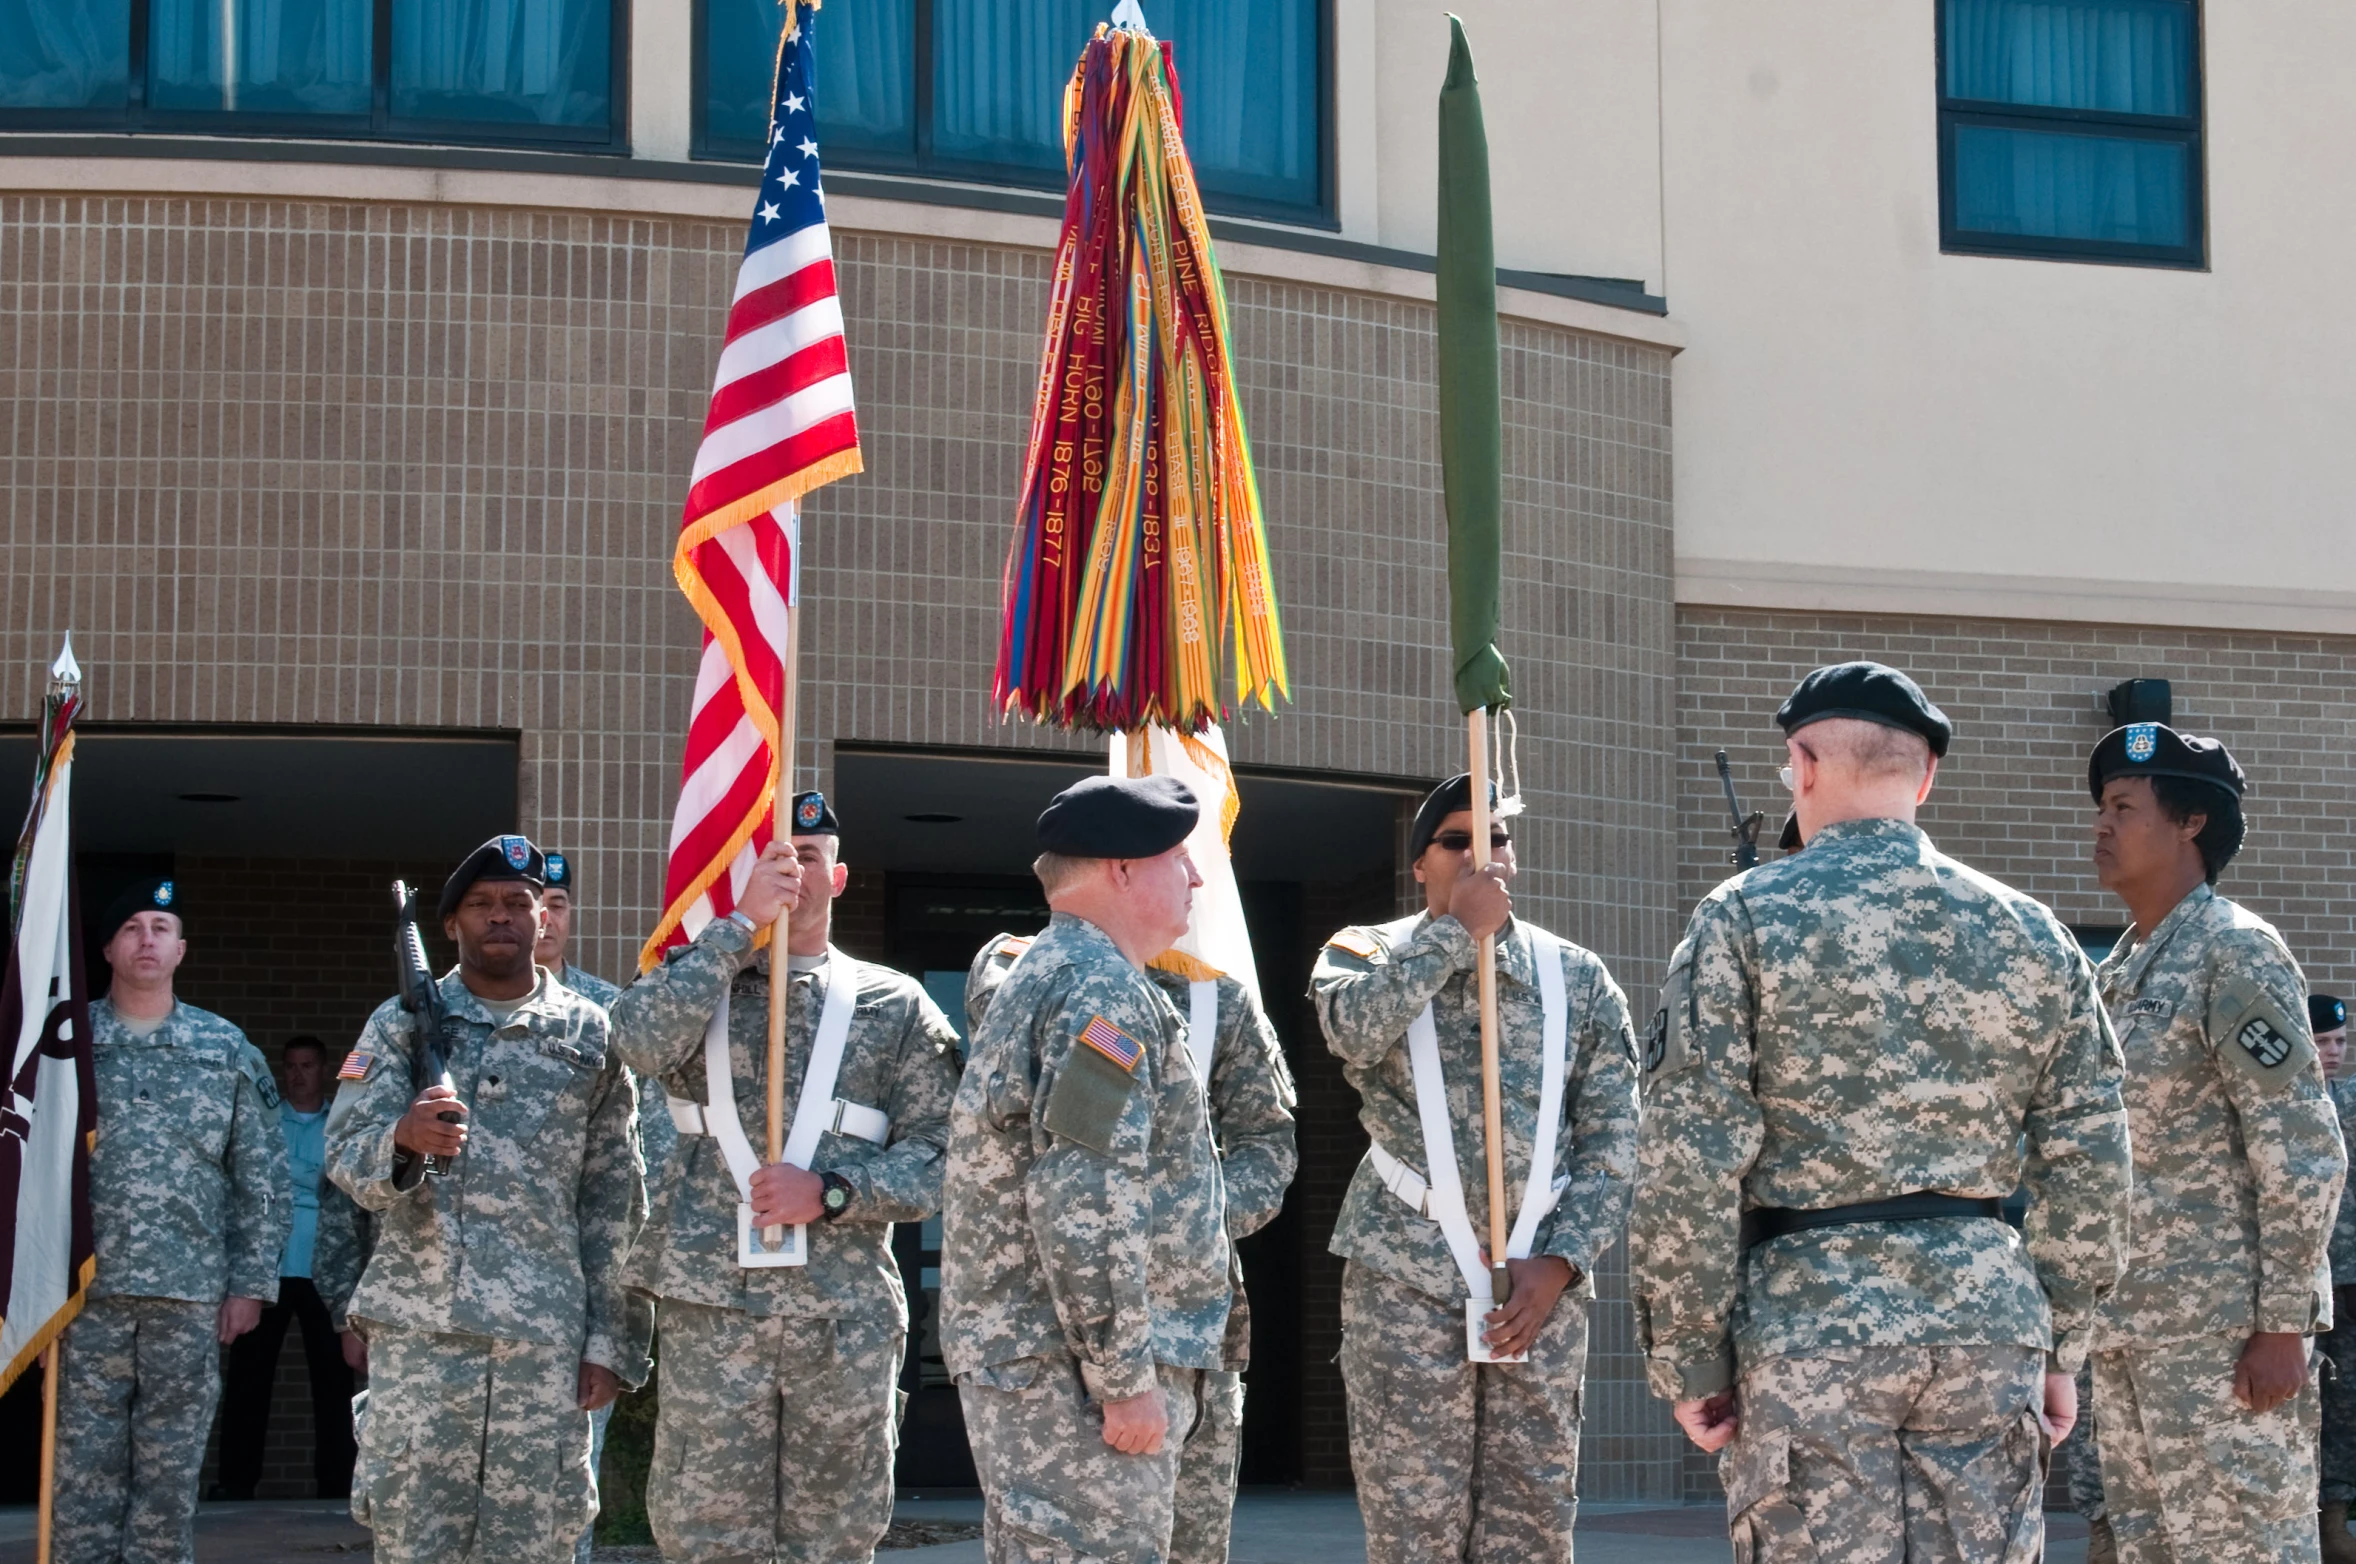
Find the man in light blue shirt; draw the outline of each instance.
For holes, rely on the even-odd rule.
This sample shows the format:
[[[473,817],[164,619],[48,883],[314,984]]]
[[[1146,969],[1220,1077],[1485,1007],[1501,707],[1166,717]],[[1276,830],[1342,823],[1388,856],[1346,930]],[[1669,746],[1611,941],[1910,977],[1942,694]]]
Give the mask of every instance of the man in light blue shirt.
[[[365,1365],[365,1344],[345,1326],[344,1311],[364,1263],[357,1207],[323,1176],[330,1062],[319,1038],[300,1035],[289,1040],[282,1053],[280,1111],[286,1146],[294,1218],[280,1261],[279,1301],[264,1310],[259,1325],[235,1344],[230,1357],[223,1410],[221,1456],[216,1498],[252,1499],[259,1481],[279,1350],[290,1322],[301,1322],[314,1416],[314,1469],[319,1497],[347,1496],[355,1450],[351,1413],[354,1371]]]

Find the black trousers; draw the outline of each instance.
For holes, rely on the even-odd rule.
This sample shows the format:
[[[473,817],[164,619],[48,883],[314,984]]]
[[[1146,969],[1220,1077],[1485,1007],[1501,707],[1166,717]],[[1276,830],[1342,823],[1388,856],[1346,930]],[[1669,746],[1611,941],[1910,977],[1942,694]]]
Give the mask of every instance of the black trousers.
[[[290,1322],[299,1321],[309,1373],[314,1423],[314,1465],[318,1497],[347,1497],[356,1452],[351,1411],[354,1382],[327,1309],[310,1279],[282,1277],[278,1302],[265,1309],[257,1327],[232,1345],[225,1383],[218,1482],[225,1498],[251,1499],[260,1478],[278,1358]]]

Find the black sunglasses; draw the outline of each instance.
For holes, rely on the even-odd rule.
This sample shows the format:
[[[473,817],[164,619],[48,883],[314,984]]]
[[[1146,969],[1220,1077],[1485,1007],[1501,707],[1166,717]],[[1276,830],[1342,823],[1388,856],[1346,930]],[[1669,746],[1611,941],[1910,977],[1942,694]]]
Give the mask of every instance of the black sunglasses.
[[[1469,851],[1473,842],[1472,833],[1464,831],[1448,831],[1435,834],[1432,840],[1434,844],[1451,853],[1461,853]],[[1490,850],[1494,853],[1511,845],[1511,836],[1503,830],[1492,829],[1489,839]]]

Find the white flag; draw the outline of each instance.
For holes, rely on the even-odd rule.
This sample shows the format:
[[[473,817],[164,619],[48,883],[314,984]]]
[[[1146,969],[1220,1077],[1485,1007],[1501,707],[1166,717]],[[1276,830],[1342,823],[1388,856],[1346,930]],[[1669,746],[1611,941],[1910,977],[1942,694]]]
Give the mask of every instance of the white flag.
[[[1230,854],[1230,838],[1240,805],[1221,730],[1214,723],[1198,734],[1181,734],[1158,724],[1139,734],[1116,734],[1111,737],[1109,773],[1115,776],[1171,775],[1188,785],[1202,806],[1201,816],[1187,846],[1204,883],[1193,899],[1188,933],[1151,965],[1199,980],[1222,974],[1234,979],[1259,998],[1256,970]]]
[[[95,1130],[95,1106],[89,1050],[87,1001],[77,948],[70,839],[70,780],[73,740],[69,732],[59,742],[45,783],[21,892],[21,913],[4,981],[0,979],[0,1036],[10,1047],[11,1071],[0,1091],[0,1276],[0,1391],[18,1378],[78,1312],[95,1267],[88,1199],[88,1160]]]

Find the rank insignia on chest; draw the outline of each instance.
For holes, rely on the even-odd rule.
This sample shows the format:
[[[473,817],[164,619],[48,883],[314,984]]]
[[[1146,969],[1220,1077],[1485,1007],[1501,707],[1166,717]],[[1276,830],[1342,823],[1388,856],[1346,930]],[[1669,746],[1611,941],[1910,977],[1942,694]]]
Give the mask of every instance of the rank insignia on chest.
[[[2289,1058],[2293,1050],[2292,1042],[2264,1017],[2254,1017],[2245,1023],[2236,1034],[2236,1041],[2261,1067],[2271,1069],[2279,1066]]]
[[[1133,1072],[1144,1055],[1143,1045],[1100,1015],[1092,1018],[1079,1032],[1077,1040],[1121,1067],[1124,1071]]]

